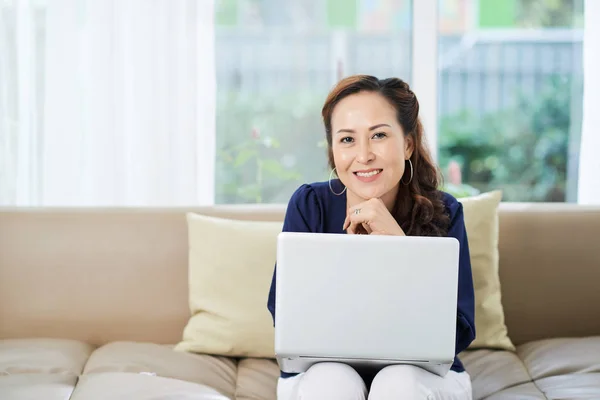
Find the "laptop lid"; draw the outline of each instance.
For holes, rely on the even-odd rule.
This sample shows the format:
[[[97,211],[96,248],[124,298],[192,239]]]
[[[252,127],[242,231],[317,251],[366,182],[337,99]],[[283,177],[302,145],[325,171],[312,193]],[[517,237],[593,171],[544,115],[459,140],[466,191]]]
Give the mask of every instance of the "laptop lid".
[[[275,351],[278,357],[290,357],[357,359],[452,362],[454,358],[456,326],[459,251],[459,242],[454,238],[412,237],[282,232],[278,237],[277,252]]]

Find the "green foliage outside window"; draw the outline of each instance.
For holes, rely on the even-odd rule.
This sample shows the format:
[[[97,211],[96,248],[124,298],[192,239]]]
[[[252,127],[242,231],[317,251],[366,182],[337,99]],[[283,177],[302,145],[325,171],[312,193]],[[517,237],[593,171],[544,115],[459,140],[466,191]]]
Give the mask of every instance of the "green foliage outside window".
[[[565,201],[569,139],[571,128],[571,110],[570,103],[571,81],[563,78],[550,78],[542,94],[534,99],[521,98],[514,108],[477,118],[467,112],[442,119],[439,133],[440,165],[449,165],[453,160],[461,166],[462,181],[468,183],[480,191],[485,191],[498,188],[504,190],[504,199],[508,201]]]

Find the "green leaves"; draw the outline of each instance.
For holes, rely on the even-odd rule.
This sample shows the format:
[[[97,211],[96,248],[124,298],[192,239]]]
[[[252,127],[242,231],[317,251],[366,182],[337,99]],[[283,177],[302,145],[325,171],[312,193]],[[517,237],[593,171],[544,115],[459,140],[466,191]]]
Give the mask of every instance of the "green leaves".
[[[237,154],[232,165],[234,168],[238,168],[242,166],[252,159],[256,158],[258,154],[258,153],[257,149],[249,148],[242,148]]]
[[[466,112],[442,119],[440,126],[440,151],[441,165],[446,166],[453,159],[462,165],[463,181],[482,191],[499,188],[504,191],[503,199],[507,201],[565,201],[566,175],[571,115],[571,81],[562,77],[550,77],[540,96],[519,99],[515,108],[478,118]]]
[[[216,189],[216,203],[245,203],[286,201],[297,186],[304,181],[321,179],[326,175],[320,173],[319,164],[314,162],[322,156],[315,144],[324,137],[320,116],[320,108],[325,94],[320,96],[312,92],[294,93],[260,93],[255,96],[239,95],[235,92],[219,92],[217,112],[217,147],[218,151]],[[325,161],[322,169],[325,170]]]

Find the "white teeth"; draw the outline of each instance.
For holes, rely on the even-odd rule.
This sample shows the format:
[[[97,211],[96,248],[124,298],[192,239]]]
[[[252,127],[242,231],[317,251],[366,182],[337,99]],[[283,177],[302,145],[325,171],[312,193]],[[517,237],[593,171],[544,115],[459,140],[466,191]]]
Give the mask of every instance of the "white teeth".
[[[376,170],[369,172],[366,173],[358,172],[356,174],[361,177],[370,177],[375,175],[381,172],[382,170],[378,169],[380,170]]]

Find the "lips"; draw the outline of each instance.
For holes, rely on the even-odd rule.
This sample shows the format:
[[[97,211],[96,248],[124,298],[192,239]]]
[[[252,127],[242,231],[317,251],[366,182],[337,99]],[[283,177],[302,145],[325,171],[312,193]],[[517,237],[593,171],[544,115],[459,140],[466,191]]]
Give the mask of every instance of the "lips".
[[[368,170],[357,171],[353,173],[356,175],[362,178],[370,178],[377,175],[382,172],[382,169],[370,169]]]

